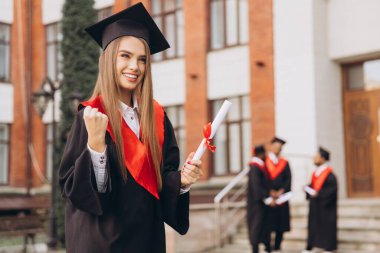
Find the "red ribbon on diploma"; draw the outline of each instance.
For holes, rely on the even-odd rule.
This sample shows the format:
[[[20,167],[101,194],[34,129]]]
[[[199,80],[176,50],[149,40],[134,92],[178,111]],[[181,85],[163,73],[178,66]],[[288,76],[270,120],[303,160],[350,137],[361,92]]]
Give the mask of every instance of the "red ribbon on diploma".
[[[212,130],[212,128],[211,123],[209,123],[204,126],[203,131],[204,137],[206,141],[206,143],[205,143],[208,149],[212,152],[214,152],[216,148],[215,146],[211,145],[211,141],[212,139],[210,138]]]

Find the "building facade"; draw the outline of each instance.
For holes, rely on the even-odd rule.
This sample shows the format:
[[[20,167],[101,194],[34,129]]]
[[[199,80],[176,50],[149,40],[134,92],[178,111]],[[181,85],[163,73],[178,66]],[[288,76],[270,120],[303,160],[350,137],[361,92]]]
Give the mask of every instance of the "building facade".
[[[341,197],[380,197],[380,35],[378,31],[380,2],[376,0],[194,0],[142,0],[171,44],[171,49],[154,56],[153,70],[154,96],[164,106],[174,126],[183,161],[189,152],[197,148],[202,138],[203,125],[212,120],[225,98],[233,103],[230,113],[214,139],[217,149],[214,154],[207,153],[203,158],[205,183],[218,178],[230,179],[245,167],[250,158],[252,144],[267,143],[275,134],[287,140],[283,155],[290,160],[293,176],[293,187],[297,199],[302,199],[301,186],[308,183],[313,166],[312,157],[320,144],[331,151],[333,166],[338,177]],[[0,7],[0,187],[4,191],[23,191],[27,189],[38,189],[51,179],[52,164],[51,105],[41,119],[31,105],[31,94],[39,88],[43,79],[48,76],[55,81],[61,80],[62,56],[60,52],[62,8],[64,0],[1,0]],[[98,10],[99,20],[136,2],[123,0],[96,0],[93,7]]]

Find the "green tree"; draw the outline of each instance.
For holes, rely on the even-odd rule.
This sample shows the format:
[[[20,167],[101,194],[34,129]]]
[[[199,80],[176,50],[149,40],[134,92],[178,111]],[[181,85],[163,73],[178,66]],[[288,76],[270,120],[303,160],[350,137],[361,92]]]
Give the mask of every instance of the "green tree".
[[[62,70],[63,76],[61,92],[61,102],[60,106],[61,114],[60,121],[58,125],[58,141],[56,149],[57,154],[54,168],[58,168],[66,142],[67,136],[73,122],[75,112],[70,98],[74,91],[82,94],[84,99],[89,97],[96,81],[97,73],[97,66],[99,54],[99,47],[94,43],[90,37],[83,29],[97,21],[97,13],[93,6],[95,0],[66,0],[62,12],[63,13],[62,26],[63,39],[61,45],[61,50],[63,57],[63,68]],[[65,238],[64,231],[64,202],[61,197],[60,190],[57,189],[56,199],[57,221],[57,228],[59,241],[64,245]]]

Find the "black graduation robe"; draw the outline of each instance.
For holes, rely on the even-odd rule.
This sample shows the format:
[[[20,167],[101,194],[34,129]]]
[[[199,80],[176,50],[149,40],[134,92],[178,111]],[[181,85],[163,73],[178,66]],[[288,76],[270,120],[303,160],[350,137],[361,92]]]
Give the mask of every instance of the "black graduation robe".
[[[318,196],[315,198],[310,197],[310,195],[306,193],[306,196],[309,201],[308,230],[308,236],[307,243],[309,248],[317,247],[330,251],[337,249],[337,203],[338,189],[336,177],[332,172],[327,177],[321,189],[318,193]]]
[[[251,245],[258,245],[261,241],[265,243],[266,235],[264,229],[265,214],[266,214],[268,207],[264,204],[263,199],[269,197],[269,192],[267,175],[263,171],[257,164],[250,164],[250,170],[248,175],[247,204],[247,221],[249,236],[250,241]]]
[[[281,206],[271,207],[268,210],[268,217],[267,222],[268,222],[267,226],[270,231],[274,231],[283,232],[290,231],[290,213],[289,202],[285,202]],[[284,189],[284,193],[291,191],[291,172],[290,167],[288,161],[284,169],[274,180],[270,180],[270,189],[276,190],[276,191],[280,189]]]
[[[66,242],[67,253],[160,253],[166,252],[164,222],[165,222],[181,234],[185,234],[189,227],[189,193],[180,195],[179,151],[172,126],[165,113],[164,122],[164,143],[162,148],[163,164],[161,171],[163,184],[159,200],[151,194],[136,182],[128,171],[128,182],[123,181],[117,160],[116,147],[108,131],[106,135],[107,153],[107,160],[106,169],[109,174],[106,193],[98,193],[90,154],[87,148],[87,131],[84,124],[82,108],[77,115],[69,135],[59,170],[59,178],[63,196],[66,200],[65,220]]]

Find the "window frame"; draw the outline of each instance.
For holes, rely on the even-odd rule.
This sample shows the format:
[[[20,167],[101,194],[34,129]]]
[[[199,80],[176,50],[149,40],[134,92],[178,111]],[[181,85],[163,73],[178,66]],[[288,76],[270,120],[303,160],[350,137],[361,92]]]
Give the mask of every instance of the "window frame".
[[[342,72],[343,78],[343,92],[359,92],[376,90],[380,90],[380,87],[376,88],[368,89],[365,88],[365,85],[361,88],[354,89],[350,87],[350,83],[349,76],[350,67],[359,66],[361,66],[361,68],[364,68],[364,63],[369,61],[373,61],[380,60],[380,57],[371,57],[363,60],[355,61],[349,63],[345,63],[341,65]],[[364,70],[363,73],[364,75]]]
[[[45,49],[46,55],[45,60],[46,60],[45,64],[46,72],[46,76],[49,76],[49,78],[53,81],[61,81],[59,78],[60,71],[59,66],[59,49],[61,45],[62,41],[63,40],[59,40],[59,35],[61,32],[61,35],[63,31],[59,32],[59,27],[60,23],[59,21],[57,22],[47,24],[44,26],[45,30]],[[48,49],[49,45],[55,45],[55,51],[54,58],[55,64],[55,77],[51,77],[49,75],[48,56],[49,58]],[[49,41],[48,38],[48,27],[54,27],[54,35],[55,37],[53,41]]]
[[[180,131],[182,130],[186,132],[186,118],[185,116],[186,112],[184,106],[184,104],[178,104],[176,105],[164,106],[164,110],[172,125],[172,119],[168,116],[172,116],[167,113],[169,109],[173,109],[175,110],[175,114],[177,125],[172,127],[174,128],[173,129],[178,147],[180,152],[180,160],[179,169],[183,165],[182,162],[185,162],[186,158],[186,150],[180,150],[181,146],[179,142],[180,138]],[[184,113],[183,117],[184,121],[182,125],[180,122],[180,113],[181,107]],[[186,146],[186,137],[184,145]],[[182,157],[185,159],[181,159],[181,155],[182,153]]]
[[[209,0],[209,29],[210,33],[208,47],[208,51],[211,52],[218,51],[222,50],[239,46],[247,45],[249,42],[249,37],[247,42],[241,42],[240,34],[241,30],[240,23],[241,23],[240,16],[240,8],[241,0],[233,0],[237,2],[236,15],[236,23],[237,43],[229,45],[228,46],[227,39],[227,15],[227,6],[226,2],[229,0]],[[213,48],[212,41],[212,8],[212,2],[223,2],[223,24],[224,22],[223,29],[223,45],[219,48]],[[249,14],[248,17],[248,21],[247,19],[248,24],[246,25],[249,25]]]
[[[0,21],[0,25],[8,26],[9,30],[9,39],[8,43],[9,53],[9,60],[8,79],[1,79],[0,77],[0,83],[12,83],[12,54],[11,56],[12,50],[12,42],[11,44],[12,38],[12,24],[7,23],[3,22]],[[0,44],[8,45],[7,44],[7,42],[2,40],[0,40]]]
[[[166,50],[162,52],[160,52],[161,56],[161,58],[159,59],[155,59],[155,57],[152,57],[152,62],[161,62],[167,60],[171,60],[176,59],[183,58],[185,53],[185,51],[183,48],[183,55],[179,55],[179,50],[178,31],[177,12],[182,11],[182,17],[184,17],[183,8],[183,0],[181,5],[177,5],[177,0],[173,1],[175,2],[175,8],[169,11],[165,11],[165,0],[156,0],[159,2],[160,6],[160,12],[156,14],[153,14],[153,5],[152,0],[150,1],[151,7],[152,19],[155,20],[159,18],[161,23],[161,27],[159,27],[164,36],[167,37],[166,30],[165,22],[164,22],[166,17],[170,15],[174,15],[174,23],[175,21],[174,28],[175,26],[174,33],[174,40],[173,44],[175,45],[175,49],[174,56],[168,56],[168,50]],[[184,38],[183,40],[183,45],[184,43]],[[184,19],[183,22],[184,24]],[[184,49],[184,44],[183,47]]]
[[[113,11],[113,6],[109,6],[99,9],[97,9],[97,20],[99,21],[108,17],[114,14]],[[109,15],[104,15],[107,14],[108,11],[109,13]]]
[[[45,123],[45,148],[45,176],[48,181],[51,182],[52,178],[52,171],[54,166],[54,162],[52,158],[53,158],[51,154],[49,154],[49,144],[51,147],[51,151],[54,152],[55,152],[53,144],[54,144],[53,135],[52,137],[53,128],[52,130],[53,124],[51,123]],[[48,160],[50,160],[50,162],[51,168],[48,168]],[[50,173],[50,177],[49,178],[48,170],[51,169]],[[50,134],[51,132],[51,136],[49,136]]]
[[[244,162],[244,154],[243,149],[244,151],[243,136],[243,126],[244,122],[251,122],[251,118],[243,118],[243,97],[250,97],[249,93],[244,95],[240,95],[229,97],[214,99],[208,101],[210,110],[210,114],[213,118],[214,104],[217,101],[221,101],[238,98],[239,100],[239,120],[228,120],[228,116],[221,125],[225,125],[226,131],[226,142],[224,147],[226,151],[226,157],[224,161],[227,165],[225,174],[216,174],[215,169],[215,157],[216,156],[212,155],[210,160],[211,170],[211,177],[217,177],[234,176],[241,172],[244,168],[246,164]],[[239,137],[240,153],[240,164],[241,168],[238,172],[234,172],[231,170],[230,161],[231,163],[230,156],[230,132],[229,127],[234,124],[238,124],[240,133]],[[250,130],[252,130],[252,125]]]
[[[5,186],[9,185],[10,177],[10,168],[11,150],[11,124],[7,123],[0,123],[0,125],[6,125],[8,129],[8,141],[4,141],[0,139],[0,144],[4,144],[8,145],[8,157],[7,170],[7,174],[6,183],[4,183],[0,182],[0,186]]]

